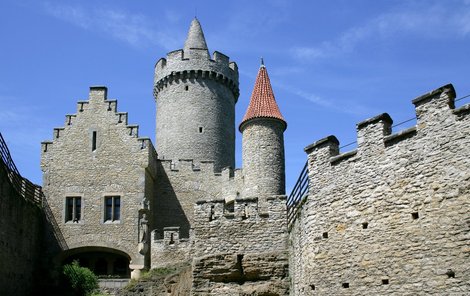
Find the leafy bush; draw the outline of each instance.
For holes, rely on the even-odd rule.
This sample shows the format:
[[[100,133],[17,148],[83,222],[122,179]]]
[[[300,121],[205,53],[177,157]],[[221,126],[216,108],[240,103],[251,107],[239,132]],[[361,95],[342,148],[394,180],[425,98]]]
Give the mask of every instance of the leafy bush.
[[[87,295],[91,295],[98,287],[98,279],[96,275],[89,269],[84,267],[80,267],[78,261],[73,261],[72,263],[63,266],[63,273],[71,288],[73,289],[74,295],[80,296]]]

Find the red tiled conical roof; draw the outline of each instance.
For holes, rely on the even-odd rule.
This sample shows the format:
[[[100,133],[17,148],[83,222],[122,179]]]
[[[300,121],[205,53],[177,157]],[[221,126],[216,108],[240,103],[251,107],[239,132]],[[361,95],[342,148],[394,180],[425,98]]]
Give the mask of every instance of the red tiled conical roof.
[[[240,125],[240,131],[243,124],[252,119],[257,118],[273,118],[282,121],[286,126],[287,124],[282,115],[276,102],[267,71],[262,60],[262,63],[257,76],[254,87],[251,97],[250,102],[244,117]]]

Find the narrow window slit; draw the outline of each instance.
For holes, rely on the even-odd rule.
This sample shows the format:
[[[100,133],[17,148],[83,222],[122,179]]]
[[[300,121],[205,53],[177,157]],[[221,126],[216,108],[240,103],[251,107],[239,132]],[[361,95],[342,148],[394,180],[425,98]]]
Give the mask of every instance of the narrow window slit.
[[[413,219],[415,220],[419,218],[419,213],[418,212],[414,212],[411,214]]]
[[[203,127],[199,127],[199,133],[202,133],[203,131]]]
[[[95,151],[97,146],[96,143],[97,145],[97,132],[95,131],[93,131],[92,136],[92,151]]]
[[[322,235],[323,238],[328,238],[328,232],[324,232]]]
[[[213,220],[214,210],[214,205],[211,205],[210,209],[209,222]]]
[[[389,279],[382,279],[382,285],[388,285],[389,283]]]
[[[362,227],[363,229],[367,229],[368,227],[368,222],[364,222],[363,224],[362,222]]]

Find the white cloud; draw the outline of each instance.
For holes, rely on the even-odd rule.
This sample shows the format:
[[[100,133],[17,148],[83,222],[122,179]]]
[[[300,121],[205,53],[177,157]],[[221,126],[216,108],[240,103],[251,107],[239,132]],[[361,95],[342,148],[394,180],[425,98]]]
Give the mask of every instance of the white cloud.
[[[55,3],[45,3],[44,10],[50,15],[84,29],[104,33],[118,40],[135,47],[140,47],[148,45],[157,45],[169,50],[180,46],[180,40],[175,39],[174,35],[169,34],[172,30],[158,30],[158,26],[143,15],[137,14],[132,14],[122,11],[114,9],[97,8],[91,9],[81,6],[74,6]],[[177,16],[173,14],[166,17],[175,19]]]
[[[355,115],[363,117],[365,116],[369,116],[380,113],[375,110],[369,107],[362,106],[354,103],[346,102],[334,99],[326,99],[313,93],[307,92],[301,89],[294,87],[285,85],[280,83],[274,82],[273,85],[276,88],[283,89],[283,90],[303,99],[308,101],[314,104],[322,107],[326,109],[332,110],[339,113]]]
[[[314,46],[295,46],[290,49],[295,57],[303,60],[308,59],[314,60],[346,53],[352,51],[362,42],[368,41],[375,38],[392,38],[396,36],[406,34],[411,35],[411,34],[429,38],[439,38],[446,35],[456,35],[465,37],[470,34],[470,11],[467,9],[458,10],[437,4],[429,6],[404,10],[396,12],[382,14],[360,26],[353,27],[339,35],[338,37],[330,41],[326,41]]]

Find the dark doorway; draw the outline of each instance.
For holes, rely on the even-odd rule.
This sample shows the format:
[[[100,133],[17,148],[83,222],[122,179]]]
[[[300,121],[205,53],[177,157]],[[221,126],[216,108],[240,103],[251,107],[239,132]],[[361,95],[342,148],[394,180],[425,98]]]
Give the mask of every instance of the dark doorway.
[[[76,260],[78,261],[80,266],[89,268],[91,270],[100,277],[123,278],[130,278],[130,271],[129,266],[130,258],[124,253],[113,249],[88,247],[86,248],[82,248],[71,250],[65,256],[62,262],[62,265],[69,264]]]

